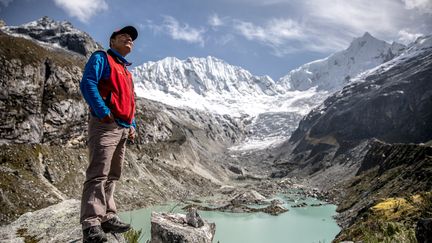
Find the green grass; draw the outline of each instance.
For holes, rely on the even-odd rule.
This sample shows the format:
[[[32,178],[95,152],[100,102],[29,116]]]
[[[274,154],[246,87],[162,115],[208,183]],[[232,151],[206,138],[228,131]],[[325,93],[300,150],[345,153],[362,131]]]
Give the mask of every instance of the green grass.
[[[373,226],[364,224],[360,229],[362,233],[362,241],[370,243],[415,243],[417,242],[414,229],[410,228],[407,228],[404,224],[395,222],[391,222],[375,221]]]
[[[123,232],[124,239],[125,237],[126,242],[131,243],[137,243],[142,239],[144,235],[142,231],[142,229],[138,230],[132,229],[128,231],[124,233]],[[148,240],[147,242],[149,242]]]

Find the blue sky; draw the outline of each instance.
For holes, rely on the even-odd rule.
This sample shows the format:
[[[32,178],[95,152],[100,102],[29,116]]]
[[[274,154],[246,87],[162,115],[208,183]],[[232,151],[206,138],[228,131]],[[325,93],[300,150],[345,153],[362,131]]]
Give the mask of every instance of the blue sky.
[[[9,25],[18,25],[32,21],[44,16],[48,16],[56,20],[68,20],[76,27],[88,33],[106,48],[108,44],[108,39],[113,30],[126,25],[134,25],[139,30],[139,36],[135,43],[135,49],[128,57],[136,66],[148,61],[156,61],[168,56],[174,56],[181,59],[193,56],[198,57],[214,56],[234,65],[241,66],[255,75],[269,75],[275,80],[301,65],[346,48],[352,40],[367,31],[376,37],[390,42],[395,41],[407,43],[419,36],[432,33],[432,0],[245,0],[77,0],[0,0],[0,17]]]

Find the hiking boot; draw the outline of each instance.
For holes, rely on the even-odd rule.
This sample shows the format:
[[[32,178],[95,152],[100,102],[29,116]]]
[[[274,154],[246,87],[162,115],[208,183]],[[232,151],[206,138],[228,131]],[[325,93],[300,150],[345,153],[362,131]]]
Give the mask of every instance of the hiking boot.
[[[106,242],[107,240],[107,238],[101,227],[102,226],[96,225],[98,226],[92,226],[83,230],[83,242],[86,243],[97,243]]]
[[[131,228],[130,224],[128,224],[121,222],[116,216],[103,223],[102,222],[101,226],[104,232],[107,233],[122,233],[127,231]]]

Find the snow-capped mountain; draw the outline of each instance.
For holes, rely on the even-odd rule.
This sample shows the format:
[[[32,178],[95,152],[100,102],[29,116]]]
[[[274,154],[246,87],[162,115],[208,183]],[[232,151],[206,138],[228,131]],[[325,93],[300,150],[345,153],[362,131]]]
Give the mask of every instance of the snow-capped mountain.
[[[0,29],[10,35],[32,39],[40,42],[49,44],[51,46],[63,48],[80,54],[88,57],[93,52],[104,48],[86,33],[73,27],[71,23],[67,21],[55,21],[50,18],[45,16],[37,20],[18,26],[2,26]]]
[[[157,62],[148,62],[131,70],[134,76],[135,88],[138,96],[162,102],[177,107],[187,107],[202,110],[206,110],[212,113],[226,114],[235,117],[241,117],[251,119],[249,128],[251,136],[247,139],[246,143],[234,149],[253,149],[274,143],[286,138],[297,126],[299,120],[328,95],[326,91],[318,92],[314,89],[303,91],[289,91],[278,85],[268,76],[254,76],[247,70],[234,66],[214,57],[200,58],[189,58],[183,61],[173,57],[169,57]]]
[[[405,49],[404,45],[396,43],[390,44],[384,41],[377,39],[367,32],[361,37],[354,39],[347,49],[336,53],[326,58],[306,64],[290,72],[279,80],[278,84],[290,90],[306,90],[312,87],[317,87],[318,90],[337,91],[350,82],[353,77],[364,71],[377,66],[390,60],[401,53]]]
[[[230,65],[222,60],[210,56],[206,58],[198,58],[192,57],[182,61],[174,57],[168,57],[158,62],[150,62],[134,69],[137,78],[143,81],[141,87],[147,89],[157,89],[172,94],[182,95],[184,92],[193,91],[201,95],[205,96],[211,93],[225,94],[246,95],[252,94],[257,95],[274,95],[278,93],[273,80],[267,76],[260,77],[254,76],[248,71],[239,67]],[[150,80],[152,82],[145,82]]]
[[[233,66],[223,61],[213,57],[201,58],[189,58],[185,60],[169,57],[159,61],[146,63],[133,69],[134,79],[136,86],[137,95],[179,107],[188,107],[240,117],[247,115],[253,117],[249,126],[250,134],[245,144],[241,144],[233,149],[253,149],[276,143],[289,137],[296,128],[301,118],[319,104],[333,92],[338,90],[353,80],[356,75],[390,60],[401,53],[406,47],[398,43],[389,44],[372,37],[368,32],[361,37],[355,39],[346,50],[334,54],[324,59],[308,63],[293,71],[276,82],[267,76],[258,77],[239,67]]]
[[[231,65],[219,59],[210,56],[205,58],[198,58],[192,57],[185,60],[180,60],[174,57],[168,57],[157,62],[149,62],[134,68],[132,71],[136,85],[136,91],[139,96],[169,104],[175,106],[182,106],[205,110],[213,112],[238,116],[245,114],[251,114],[255,115],[267,110],[268,106],[266,99],[276,100],[278,96],[285,93],[269,76],[254,76],[248,71],[239,67]]]

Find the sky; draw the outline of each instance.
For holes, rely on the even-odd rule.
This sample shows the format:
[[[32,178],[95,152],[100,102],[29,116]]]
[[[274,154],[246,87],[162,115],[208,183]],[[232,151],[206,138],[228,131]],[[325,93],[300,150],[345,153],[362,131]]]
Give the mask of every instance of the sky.
[[[422,35],[432,34],[432,0],[208,0],[30,0],[0,0],[0,17],[7,25],[16,26],[47,16],[57,21],[67,20],[77,28],[86,32],[106,48],[109,37],[113,31],[127,25],[133,25],[138,29],[139,35],[132,53],[126,57],[136,66],[149,61],[157,61],[171,55],[178,58],[214,56],[229,63],[246,69],[255,75],[268,75],[276,80],[305,63],[320,59],[347,48],[352,40],[368,32],[377,38],[390,42],[409,43]]]

